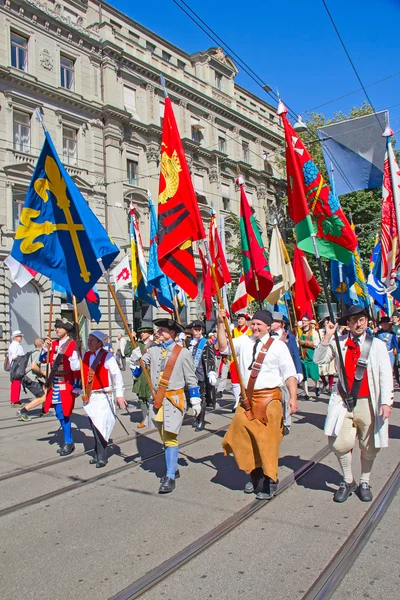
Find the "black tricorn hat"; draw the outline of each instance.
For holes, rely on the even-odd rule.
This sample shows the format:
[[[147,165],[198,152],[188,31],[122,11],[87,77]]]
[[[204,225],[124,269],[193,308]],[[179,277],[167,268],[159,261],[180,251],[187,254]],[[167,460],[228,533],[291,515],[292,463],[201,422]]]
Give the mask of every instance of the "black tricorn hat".
[[[338,320],[338,324],[342,326],[347,324],[347,322],[351,317],[356,315],[369,317],[367,312],[364,307],[352,305],[345,314],[341,316]]]
[[[202,321],[198,320],[194,320],[188,327],[191,329],[196,328],[202,328],[204,331],[205,329],[205,323]]]
[[[68,332],[72,332],[74,329],[74,324],[64,318],[60,318],[55,320],[55,328],[61,328],[65,329]]]
[[[180,333],[184,331],[184,327],[176,321],[172,319],[164,318],[154,319],[153,324],[157,327],[162,327],[176,331],[178,333]]]

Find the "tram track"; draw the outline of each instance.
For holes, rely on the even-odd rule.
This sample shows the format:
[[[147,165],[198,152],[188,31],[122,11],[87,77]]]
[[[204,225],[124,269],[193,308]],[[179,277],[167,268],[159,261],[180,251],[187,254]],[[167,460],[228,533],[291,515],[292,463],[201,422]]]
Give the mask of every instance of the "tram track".
[[[88,450],[79,451],[65,457],[59,457],[42,462],[26,467],[21,467],[12,471],[0,475],[0,482],[8,480],[22,475],[40,470],[78,458],[89,454],[94,451],[92,448]],[[113,446],[124,444],[138,437],[148,437],[157,431],[155,427],[145,432],[134,431],[131,435],[115,439],[109,445],[109,449]],[[194,419],[193,415],[186,415],[183,420],[183,424],[186,424]],[[220,408],[211,410],[206,413],[206,417],[211,414],[220,409]],[[26,422],[24,425],[27,426]]]
[[[102,472],[92,477],[77,480],[73,483],[40,495],[22,502],[16,503],[8,507],[0,509],[0,518],[4,517],[23,509],[33,506],[75,490],[107,478],[111,476],[119,474],[127,470],[141,466],[156,458],[164,455],[164,451],[160,450],[150,455],[143,459],[139,460],[134,459],[128,463]],[[179,444],[179,448],[183,449],[196,443],[218,434],[227,430],[230,424],[230,422],[222,427],[207,431],[203,434]]]

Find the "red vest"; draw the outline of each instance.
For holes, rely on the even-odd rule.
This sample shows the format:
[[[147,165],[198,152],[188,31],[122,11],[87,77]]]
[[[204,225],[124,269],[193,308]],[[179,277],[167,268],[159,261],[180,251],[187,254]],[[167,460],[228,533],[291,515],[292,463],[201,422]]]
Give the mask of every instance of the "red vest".
[[[361,349],[360,346],[355,344],[353,340],[349,335],[348,339],[345,344],[346,348],[345,363],[345,370],[347,377],[350,391],[351,391],[354,381],[356,366],[361,353]],[[370,393],[368,381],[367,370],[365,370],[358,397],[369,397]]]
[[[73,385],[73,380],[80,377],[80,372],[71,370],[69,359],[76,349],[75,341],[71,340],[63,355],[58,371],[60,373],[59,377],[60,389],[60,395],[62,406],[64,416],[70,416],[74,407],[75,397],[72,393]],[[54,340],[51,345],[50,354],[50,369],[54,362],[59,345],[59,340]],[[52,389],[50,389],[47,394],[44,406],[44,412],[48,412],[52,403]]]
[[[109,377],[109,372],[105,365],[105,361],[109,352],[105,351],[98,365],[97,365],[93,380],[92,390],[106,389],[110,388]],[[92,352],[86,352],[83,358],[83,366],[85,382],[85,385],[87,385],[89,370],[89,360]]]

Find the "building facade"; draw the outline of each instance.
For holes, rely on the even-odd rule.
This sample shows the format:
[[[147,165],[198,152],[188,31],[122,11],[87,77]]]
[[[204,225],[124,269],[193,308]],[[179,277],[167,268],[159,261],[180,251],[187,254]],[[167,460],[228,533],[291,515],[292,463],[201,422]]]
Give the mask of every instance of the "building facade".
[[[135,206],[146,252],[149,245],[148,194],[157,206],[160,147],[164,105],[164,92],[159,77],[163,74],[174,109],[203,219],[208,224],[211,209],[215,209],[227,246],[233,239],[231,213],[239,214],[239,193],[234,183],[239,173],[244,177],[246,190],[265,235],[267,221],[276,209],[276,201],[284,189],[282,174],[275,166],[274,158],[282,152],[283,134],[274,108],[234,82],[238,71],[233,61],[217,47],[189,55],[105,3],[94,0],[1,0],[0,16],[3,35],[0,42],[0,353],[10,341],[10,331],[18,327],[24,331],[27,345],[31,345],[34,337],[47,333],[51,283],[40,275],[21,290],[12,282],[3,260],[10,252],[25,194],[43,142],[42,126],[35,118],[35,108],[40,110],[61,159],[92,209],[121,249],[121,256],[129,250],[128,210],[131,203]],[[112,335],[121,330],[121,322],[108,295],[105,283],[100,281],[98,285],[103,316],[100,326]],[[129,322],[133,323],[133,304],[129,289],[120,295]],[[199,298],[190,302],[188,319],[197,318],[203,311]],[[58,295],[55,301],[54,315],[70,309]],[[153,314],[144,305],[140,318],[151,319]]]

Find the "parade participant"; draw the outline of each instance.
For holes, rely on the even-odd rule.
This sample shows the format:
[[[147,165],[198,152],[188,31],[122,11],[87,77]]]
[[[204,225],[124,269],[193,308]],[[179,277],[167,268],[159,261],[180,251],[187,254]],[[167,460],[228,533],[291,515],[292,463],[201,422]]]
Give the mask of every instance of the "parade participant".
[[[303,371],[300,359],[299,352],[295,336],[285,327],[285,319],[282,313],[275,311],[272,314],[273,321],[271,325],[270,335],[279,339],[287,345],[295,367],[297,375],[296,374],[298,385],[303,381]],[[289,393],[285,385],[282,388],[282,403],[284,423],[284,435],[288,435],[290,433],[291,421],[291,414],[288,408]]]
[[[265,310],[257,310],[250,324],[252,336],[244,335],[232,341],[238,358],[239,367],[248,398],[251,403],[254,419],[250,420],[243,407],[239,406],[222,443],[225,454],[233,454],[239,468],[251,476],[245,487],[245,493],[257,493],[256,498],[261,500],[270,498],[277,492],[278,476],[278,462],[280,445],[283,437],[283,426],[281,396],[281,387],[286,384],[289,394],[288,408],[292,415],[297,409],[297,385],[296,370],[287,345],[278,339],[270,336],[270,330],[273,319],[271,313]],[[218,341],[222,353],[230,354],[224,327],[225,310],[219,310]]]
[[[117,348],[116,357],[118,365],[121,371],[125,371],[126,369],[126,364],[125,347],[128,340],[127,338],[123,333],[119,333],[117,337]]]
[[[12,334],[12,341],[8,349],[8,359],[11,368],[14,360],[19,356],[24,356],[25,352],[21,344],[23,336],[23,333],[19,330],[15,330]],[[10,402],[11,406],[21,406],[20,398],[21,388],[21,380],[11,379],[11,373],[10,376],[11,381],[10,392]]]
[[[238,323],[237,327],[234,327],[232,331],[232,337],[237,338],[243,335],[251,336],[251,330],[248,325],[248,321],[252,319],[247,313],[240,313],[237,315]],[[235,412],[240,400],[240,393],[241,393],[238,375],[236,369],[235,363],[231,360],[230,368],[231,378],[232,390],[235,400],[232,412]]]
[[[398,346],[400,347],[400,313],[396,311],[392,314],[391,320],[392,322],[392,331],[396,334]],[[398,353],[395,359],[394,372],[396,381],[398,386],[400,383],[400,370],[399,368],[400,354]]]
[[[124,387],[122,375],[115,357],[103,347],[105,336],[103,332],[96,330],[90,333],[88,337],[88,350],[83,357],[84,380],[86,385],[84,396],[88,401],[82,404],[85,411],[89,418],[95,441],[94,451],[95,457],[90,460],[90,464],[95,464],[97,468],[103,468],[107,463],[107,445],[116,420],[116,409],[114,399],[114,389],[115,391],[115,400],[119,408],[123,409],[128,405],[124,397]]]
[[[138,426],[138,428],[151,427],[152,423],[149,417],[149,410],[148,406],[151,395],[151,391],[144,373],[141,373],[139,377],[135,379],[132,387],[132,391],[137,394],[139,406],[142,412],[143,418],[141,422]],[[153,335],[154,331],[153,326],[142,326],[137,329],[137,333],[139,337],[137,344],[142,353],[146,353],[148,349],[156,343],[153,340]],[[132,346],[132,351],[129,347],[129,355],[130,357],[133,349]]]
[[[50,352],[49,360],[50,372],[46,382],[47,393],[44,404],[44,413],[48,412],[51,406],[54,407],[56,415],[60,422],[63,432],[64,440],[59,452],[61,456],[66,456],[72,453],[75,448],[72,437],[70,416],[74,407],[76,393],[74,389],[74,379],[80,377],[80,363],[75,342],[67,335],[74,330],[74,325],[65,319],[56,319],[55,324],[55,329],[57,340],[52,341],[46,337],[44,348],[40,356],[40,363],[47,363],[47,352]],[[21,416],[25,410],[21,409]]]
[[[159,493],[168,493],[174,491],[179,448],[178,443],[178,435],[182,425],[185,408],[185,398],[184,387],[188,388],[190,402],[195,416],[199,416],[201,409],[200,393],[195,375],[191,353],[187,349],[180,346],[174,341],[177,333],[183,331],[183,327],[172,319],[163,318],[152,321],[158,330],[159,345],[152,346],[142,356],[140,348],[133,349],[130,362],[133,377],[138,377],[142,371],[138,361],[141,357],[145,367],[150,368],[150,376],[153,387],[156,393],[149,403],[149,411],[158,429],[165,449],[166,475],[160,481]]]
[[[335,386],[330,398],[324,432],[329,436],[329,444],[339,460],[343,475],[343,480],[333,497],[335,502],[344,502],[356,489],[362,502],[369,502],[373,499],[370,487],[370,475],[374,461],[379,449],[388,445],[388,420],[393,402],[393,382],[389,355],[384,343],[366,333],[368,322],[367,312],[361,307],[353,306],[339,320],[337,325],[327,322],[324,339],[315,351],[314,360],[318,365],[335,360],[338,367],[339,384]],[[337,354],[337,347],[332,339],[338,325],[347,324],[349,332],[339,337],[348,385],[354,404],[354,410],[350,410],[344,401],[346,387]],[[359,487],[355,482],[352,470],[352,454],[357,437],[361,453],[361,474]]]
[[[203,335],[205,327],[203,321],[195,320],[190,326],[193,336],[189,345],[189,349],[192,355],[195,372],[197,378],[200,391],[201,405],[201,411],[198,417],[196,417],[193,423],[196,432],[202,431],[205,426],[205,418],[206,406],[215,406],[215,388],[217,381],[215,351],[214,344],[207,343],[207,338]]]
[[[103,345],[105,349],[109,352],[114,353],[114,352],[111,341],[110,342],[109,337],[106,333],[104,340],[104,344]]]
[[[331,393],[333,386],[334,382],[334,378],[336,374],[336,364],[334,360],[326,364],[319,365],[319,372],[322,385],[324,391],[328,390],[329,394]],[[325,317],[320,321],[321,325],[321,328],[318,333],[321,341],[323,340],[325,333],[325,326],[330,321],[329,317]]]
[[[391,324],[389,316],[383,316],[380,322],[380,326],[375,334],[377,338],[384,342],[388,351],[391,365],[393,370],[394,367],[395,359],[399,352],[399,348],[396,333],[390,329]]]
[[[301,329],[298,340],[300,348],[300,357],[303,370],[304,380],[305,399],[310,400],[308,385],[308,380],[309,378],[313,380],[315,384],[315,395],[317,399],[319,396],[319,370],[317,366],[313,361],[314,352],[319,343],[319,338],[317,332],[311,327],[309,318],[306,314],[301,321]]]

